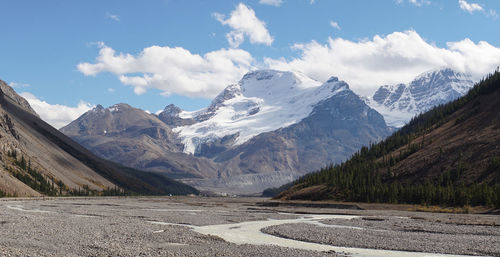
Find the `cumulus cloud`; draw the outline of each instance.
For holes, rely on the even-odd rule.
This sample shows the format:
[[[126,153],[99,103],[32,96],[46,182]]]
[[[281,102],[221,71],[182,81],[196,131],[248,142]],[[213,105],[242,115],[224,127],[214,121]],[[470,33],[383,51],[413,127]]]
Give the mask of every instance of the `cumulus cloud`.
[[[262,4],[276,6],[281,6],[281,5],[283,2],[283,0],[259,0],[259,3]]]
[[[385,36],[375,35],[372,40],[351,41],[340,38],[333,39],[329,38],[327,44],[321,44],[315,41],[303,44],[297,44],[292,47],[301,53],[300,57],[289,60],[282,59],[264,59],[267,66],[274,69],[299,71],[323,82],[333,75],[348,82],[355,91],[362,94],[369,95],[380,85],[401,83],[411,81],[414,77],[423,72],[440,67],[449,67],[459,71],[469,73],[477,80],[489,72],[493,71],[500,63],[500,48],[491,45],[483,41],[476,43],[468,39],[456,42],[448,42],[446,48],[441,48],[425,41],[417,32],[411,30],[403,32],[395,32]]]
[[[330,26],[336,29],[341,30],[341,29],[338,23],[334,21],[330,21]]]
[[[265,23],[257,18],[254,10],[248,7],[244,3],[239,3],[235,10],[233,10],[228,18],[224,14],[216,13],[212,14],[221,24],[229,26],[232,30],[225,35],[231,47],[236,48],[245,41],[245,37],[249,37],[251,44],[260,44],[271,45],[274,40],[267,29]]]
[[[469,3],[465,0],[458,0],[459,5],[461,9],[468,12],[472,14],[473,12],[478,11],[482,11],[484,10],[483,7],[476,3]]]
[[[94,76],[102,72],[110,72],[116,75],[123,84],[132,86],[135,93],[140,95],[150,89],[159,89],[163,95],[168,95],[173,93],[193,97],[200,97],[209,98],[214,96],[228,84],[236,82],[252,67],[253,57],[246,51],[239,49],[222,49],[201,55],[195,54],[181,47],[153,46],[146,48],[137,56],[123,53],[117,53],[112,48],[100,43],[100,51],[95,63],[80,63],[77,67],[79,71],[88,76]]]
[[[72,121],[76,119],[84,113],[94,107],[87,102],[81,101],[79,103],[76,107],[72,107],[58,104],[53,105],[46,102],[38,98],[34,95],[25,91],[24,93],[19,94],[26,99],[34,110],[39,114],[42,119],[54,127],[58,129],[66,125]]]
[[[94,63],[79,63],[78,68],[83,74],[93,76],[103,72],[109,72],[115,74],[123,84],[132,86],[138,95],[152,88],[160,90],[162,95],[178,94],[190,97],[212,98],[228,85],[239,81],[246,72],[258,68],[298,71],[320,81],[325,81],[331,76],[337,76],[348,83],[357,92],[363,95],[369,95],[381,85],[408,82],[423,72],[442,67],[448,67],[471,74],[477,80],[495,69],[500,63],[500,48],[483,41],[474,42],[467,38],[457,42],[448,42],[445,47],[439,47],[426,41],[414,30],[395,32],[384,36],[376,35],[371,39],[352,41],[339,38],[330,38],[323,44],[314,41],[294,45],[293,49],[299,52],[299,56],[291,59],[279,58],[264,58],[263,63],[257,63],[249,52],[239,49],[223,49],[207,53],[203,55],[194,54],[183,48],[177,48],[153,46],[146,48],[139,54],[116,53],[115,50],[101,43],[99,54]]]

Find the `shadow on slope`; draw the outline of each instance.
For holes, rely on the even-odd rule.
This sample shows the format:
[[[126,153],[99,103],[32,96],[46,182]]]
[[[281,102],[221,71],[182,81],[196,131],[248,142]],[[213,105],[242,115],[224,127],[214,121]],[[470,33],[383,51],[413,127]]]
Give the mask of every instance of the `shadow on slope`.
[[[20,122],[36,131],[45,137],[51,142],[65,151],[96,172],[116,185],[127,191],[138,194],[158,195],[163,194],[198,194],[198,191],[194,188],[161,175],[157,174],[149,173],[125,167],[115,163],[101,159],[56,129],[33,114],[20,107],[10,98],[1,92],[0,99],[0,106],[14,117]]]

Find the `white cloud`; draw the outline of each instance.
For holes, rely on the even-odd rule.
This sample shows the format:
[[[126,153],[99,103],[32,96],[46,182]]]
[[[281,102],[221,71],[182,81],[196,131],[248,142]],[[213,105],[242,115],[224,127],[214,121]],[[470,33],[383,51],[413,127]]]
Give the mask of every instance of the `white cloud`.
[[[110,93],[114,93],[115,91],[115,89],[113,88],[109,88],[106,90]]]
[[[478,79],[495,69],[500,63],[500,48],[491,45],[483,41],[475,43],[468,39],[456,42],[449,42],[444,49],[427,42],[415,31],[393,32],[386,36],[375,35],[372,40],[351,41],[340,38],[333,39],[329,38],[327,44],[323,45],[314,41],[304,44],[296,44],[293,48],[301,52],[301,56],[290,60],[265,58],[266,65],[274,69],[299,71],[323,82],[333,75],[349,83],[354,90],[361,94],[368,95],[381,85],[408,82],[422,72],[441,67],[450,67],[459,71],[470,73],[474,79]]]
[[[146,48],[139,54],[116,53],[112,48],[100,43],[100,51],[95,63],[79,63],[78,68],[83,74],[94,76],[103,72],[109,72],[115,74],[123,84],[132,86],[138,95],[149,89],[159,89],[162,95],[178,94],[190,97],[212,98],[228,85],[239,81],[244,74],[250,70],[258,68],[298,71],[320,81],[325,81],[331,76],[336,76],[349,83],[352,89],[363,95],[369,95],[381,85],[409,82],[420,73],[440,67],[449,67],[459,71],[469,73],[477,80],[495,69],[500,63],[500,48],[483,41],[474,42],[467,38],[456,42],[448,42],[445,47],[439,47],[422,39],[416,31],[411,31],[395,32],[385,36],[376,35],[371,39],[352,41],[339,38],[329,38],[326,44],[321,44],[315,41],[294,45],[293,49],[299,51],[300,56],[292,59],[278,58],[280,59],[265,58],[263,63],[256,63],[250,53],[240,49],[222,49],[201,55],[194,54],[183,48],[177,48],[153,46]]]
[[[248,7],[244,3],[239,3],[235,10],[232,11],[230,17],[226,19],[225,15],[218,13],[213,14],[216,19],[222,24],[231,27],[232,30],[225,35],[231,47],[236,48],[245,41],[245,37],[249,37],[251,44],[261,43],[259,44],[271,45],[274,39],[267,30],[265,22],[258,19],[255,14],[254,10]]]
[[[120,19],[118,15],[107,12],[106,13],[106,17],[113,20],[117,22],[120,22]]]
[[[338,23],[334,21],[330,21],[330,26],[336,29],[341,30],[341,29]]]
[[[200,97],[209,98],[214,96],[229,84],[236,82],[252,67],[253,59],[249,53],[240,49],[222,49],[201,55],[195,54],[181,47],[167,47],[153,46],[146,48],[137,56],[121,53],[117,54],[114,49],[100,43],[100,51],[95,63],[80,63],[77,67],[79,71],[88,76],[94,76],[102,72],[110,72],[115,74],[123,84],[133,86],[135,94],[141,94],[152,88],[161,90],[163,95],[168,95],[173,93],[191,97]]]
[[[477,3],[470,3],[465,0],[458,0],[459,5],[462,10],[472,14],[475,12],[480,12],[487,16],[495,18],[498,18],[498,15],[496,11],[492,9],[488,10],[487,11],[484,7]]]
[[[458,0],[459,5],[461,9],[468,12],[472,14],[473,12],[478,11],[482,11],[484,10],[483,7],[476,3],[469,3],[465,0]]]
[[[259,0],[259,3],[262,4],[276,6],[281,6],[281,5],[283,2],[283,0]]]
[[[81,101],[79,103],[76,107],[72,107],[58,104],[53,105],[46,102],[38,98],[32,94],[24,91],[24,93],[19,94],[26,99],[34,110],[39,114],[42,119],[54,127],[58,129],[66,125],[72,121],[76,119],[84,113],[94,107],[87,102]]]

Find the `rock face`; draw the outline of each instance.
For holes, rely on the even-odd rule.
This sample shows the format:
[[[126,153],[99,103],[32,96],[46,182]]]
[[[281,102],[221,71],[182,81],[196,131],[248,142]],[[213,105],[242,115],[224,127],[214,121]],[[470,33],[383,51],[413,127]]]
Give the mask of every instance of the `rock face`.
[[[207,108],[193,112],[186,112],[171,104],[156,116],[131,107],[120,107],[121,112],[113,111],[117,106],[104,109],[98,106],[60,130],[100,156],[134,167],[157,172],[163,172],[203,189],[236,193],[254,193],[271,186],[278,186],[308,172],[318,169],[329,163],[336,163],[344,160],[364,145],[381,140],[390,133],[381,115],[367,105],[344,82],[333,77],[323,84],[298,73],[264,70],[251,72],[245,75],[240,82],[229,86],[216,97]],[[151,131],[161,131],[160,137]]]
[[[81,116],[76,120],[60,130],[103,158],[108,159],[127,166],[152,171],[164,172],[169,174],[173,177],[197,177],[214,176],[215,172],[213,165],[206,160],[196,158],[182,153],[184,147],[171,129],[172,119],[166,119],[167,123],[162,122],[157,116],[125,104],[117,104],[105,109],[99,105]],[[165,119],[168,115],[163,112],[161,116]],[[176,111],[172,106],[164,109],[170,108]],[[205,173],[200,173],[201,169]]]
[[[437,105],[444,104],[457,98],[464,95],[474,85],[470,75],[462,73],[446,68],[432,71],[421,74],[409,84],[402,84],[381,86],[367,102],[370,106],[380,112],[384,117],[388,125],[396,127],[401,127],[415,115],[426,111]]]
[[[171,104],[167,106],[166,106],[162,112],[158,115],[158,118],[170,127],[174,127],[190,125],[196,122],[192,119],[184,119],[178,116],[182,111],[180,108],[172,104]]]
[[[0,167],[0,195],[23,196],[56,195],[70,195],[77,191],[90,190],[97,192],[107,189],[119,188],[140,193],[175,193],[174,189],[168,192],[168,183],[179,188],[186,187],[189,192],[191,188],[157,175],[120,167],[96,156],[59,131],[40,119],[29,105],[26,100],[18,95],[2,81],[0,83]],[[96,131],[104,129],[99,127],[94,127],[85,131]],[[84,131],[81,127],[79,131]]]
[[[13,88],[8,85],[3,81],[0,80],[0,89],[3,93],[3,94],[7,96],[13,101],[20,106],[25,110],[38,117],[38,115],[32,108],[29,104],[27,100],[17,94],[13,89]]]

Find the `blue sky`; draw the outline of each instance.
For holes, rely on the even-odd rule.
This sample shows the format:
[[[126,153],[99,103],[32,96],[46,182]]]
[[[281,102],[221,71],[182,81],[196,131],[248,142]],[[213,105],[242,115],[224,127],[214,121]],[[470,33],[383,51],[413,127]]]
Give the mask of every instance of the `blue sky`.
[[[469,73],[476,79],[493,70],[500,62],[500,1],[494,0],[337,0],[318,0],[188,1],[184,0],[116,1],[34,1],[21,0],[17,1],[0,1],[0,32],[0,79],[14,86],[15,90],[25,96],[43,118],[57,127],[64,125],[94,105],[101,104],[106,107],[123,101],[135,107],[155,112],[173,103],[189,111],[205,107],[216,94],[230,83],[236,83],[244,73],[250,70],[271,68],[301,72],[320,81],[334,75],[346,81],[359,94],[369,95],[380,85],[409,81],[421,72],[445,66]]]

